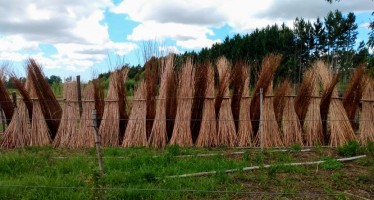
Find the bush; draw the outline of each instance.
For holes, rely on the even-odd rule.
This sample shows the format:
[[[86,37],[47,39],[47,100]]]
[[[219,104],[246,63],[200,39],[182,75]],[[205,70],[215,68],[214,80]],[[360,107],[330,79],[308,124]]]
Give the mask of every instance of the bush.
[[[342,168],[343,164],[337,160],[333,158],[329,157],[323,159],[325,162],[321,164],[321,168],[325,170],[336,170]]]
[[[347,144],[337,148],[339,155],[346,156],[354,156],[358,155],[361,151],[361,148],[358,142],[356,141],[349,141]]]

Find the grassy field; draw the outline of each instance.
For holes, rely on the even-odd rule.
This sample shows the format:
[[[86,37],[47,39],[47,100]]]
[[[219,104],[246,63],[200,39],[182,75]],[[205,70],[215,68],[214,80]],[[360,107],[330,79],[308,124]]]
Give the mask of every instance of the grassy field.
[[[317,147],[305,152],[296,146],[291,148],[285,153],[272,148],[264,151],[256,149],[228,149],[223,147],[211,149],[183,148],[176,146],[170,146],[162,150],[143,148],[124,149],[120,148],[104,148],[104,159],[105,175],[101,179],[98,170],[95,149],[80,150],[66,149],[54,149],[49,147],[20,149],[1,152],[0,161],[0,199],[147,199],[290,199],[347,199],[374,198],[374,144],[370,143],[367,147],[360,147],[355,142],[342,148],[336,149]],[[167,176],[206,171],[219,171],[214,175],[201,177],[179,178],[168,178]],[[249,166],[261,166],[265,164],[273,164],[273,167],[249,171],[240,171],[229,174],[223,173],[224,170]],[[284,163],[312,161],[325,160],[324,164],[304,166],[285,166]],[[368,156],[352,162],[339,163],[336,158],[365,154]],[[208,156],[198,156],[201,154],[215,154]],[[239,150],[240,154],[231,154]]]

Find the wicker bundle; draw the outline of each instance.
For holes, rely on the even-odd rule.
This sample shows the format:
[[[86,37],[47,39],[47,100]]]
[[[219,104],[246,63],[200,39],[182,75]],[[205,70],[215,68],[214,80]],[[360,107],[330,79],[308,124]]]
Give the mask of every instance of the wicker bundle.
[[[281,134],[276,118],[274,110],[273,98],[273,93],[272,84],[270,84],[265,93],[263,101],[263,118],[262,116],[263,124],[263,138],[263,146],[266,147],[279,147],[283,146],[282,140],[281,138]],[[261,143],[261,129],[259,129],[257,134],[256,137],[256,142],[259,146]]]
[[[78,103],[77,101],[78,97],[77,88],[77,81],[72,81],[74,82],[65,83],[63,89],[63,96],[65,101],[62,108],[63,112],[61,122],[55,138],[53,141],[53,145],[56,147],[76,147],[79,142],[77,141],[79,121],[80,116],[79,111]]]
[[[249,67],[246,67],[243,71],[242,76],[244,77],[242,77],[244,81],[243,87],[242,98],[240,102],[241,103],[240,108],[239,114],[238,133],[238,146],[243,147],[252,145],[253,132],[250,117],[250,101],[249,94],[250,96],[249,85]]]
[[[240,105],[241,107],[242,94],[245,86],[244,82],[247,77],[245,76],[249,76],[247,71],[245,70],[249,69],[249,66],[244,63],[246,62],[241,61],[237,61],[239,62],[236,62],[233,68],[231,76],[233,92],[232,96],[231,107],[233,115],[235,126],[237,131],[239,128]]]
[[[173,75],[174,77],[173,70],[174,66],[173,65],[173,56],[169,55],[164,62],[163,73],[162,71],[161,80],[159,94],[156,104],[156,114],[151,133],[149,138],[148,145],[152,147],[164,147],[167,143],[167,139],[166,116],[166,99],[168,87],[169,80]]]
[[[219,88],[218,93],[216,99],[216,105],[219,109],[218,112],[218,145],[225,145],[231,147],[235,146],[237,138],[234,120],[231,108],[231,100],[229,96],[230,70],[229,63],[224,57],[220,57],[217,62],[217,67],[219,74]],[[222,98],[222,104],[217,103]],[[217,113],[217,107],[216,108]]]
[[[282,123],[283,111],[285,107],[287,97],[286,94],[287,93],[289,89],[288,87],[290,87],[289,82],[288,80],[285,80],[277,87],[275,91],[273,104],[274,106],[274,110],[276,118],[276,120],[279,126],[280,127]],[[290,90],[289,92],[291,92]]]
[[[291,85],[290,85],[288,81],[285,81],[285,99],[284,108],[282,112],[282,122],[283,144],[286,146],[290,146],[296,144],[303,145],[302,136],[301,126],[295,110],[293,97],[291,97],[292,93]]]
[[[145,78],[146,92],[147,92],[146,96],[147,102],[146,100],[147,108],[146,114],[147,116],[147,123],[146,121],[147,127],[146,126],[147,136],[148,139],[151,133],[154,121],[154,118],[156,113],[156,109],[155,98],[157,94],[157,87],[158,75],[159,69],[161,65],[159,60],[153,57],[148,61],[146,62],[144,67],[145,69]]]
[[[194,92],[193,87],[191,90],[191,86],[194,85],[194,71],[193,64],[191,59],[187,59],[187,60],[182,69],[181,76],[178,87],[178,104],[173,133],[169,144],[176,144],[180,146],[192,146],[193,143],[190,124],[191,124],[192,107],[193,101],[193,96]]]
[[[204,106],[202,116],[201,124],[199,133],[198,137],[196,141],[196,146],[201,147],[208,147],[217,146],[218,142],[217,133],[217,126],[215,110],[214,105],[214,73],[212,65],[208,65],[207,67],[206,80],[207,81],[206,86]]]
[[[77,134],[72,135],[72,141],[76,141],[73,143],[75,148],[79,148],[84,147],[82,148],[87,148],[94,147],[95,143],[93,130],[92,114],[92,110],[96,109],[95,108],[95,100],[94,96],[95,90],[94,84],[89,84],[84,88],[82,102],[84,102],[83,105],[83,110]]]
[[[41,67],[33,59],[29,59],[27,65],[27,69],[28,77],[31,89],[31,95],[32,99],[36,99],[37,103],[36,110],[38,111],[32,111],[39,115],[33,116],[37,120],[38,120],[42,123],[46,122],[49,130],[50,136],[53,139],[55,136],[58,129],[61,117],[62,111],[61,107],[54,94],[50,86],[46,80]],[[45,125],[39,124],[35,124],[34,128],[39,127],[38,130]],[[39,109],[44,116],[39,116],[40,112],[39,113]],[[44,117],[47,121],[42,122]],[[31,131],[36,134],[37,132]],[[44,132],[46,130],[41,130]]]
[[[356,137],[352,128],[346,112],[341,101],[336,97],[338,97],[338,93],[335,87],[332,92],[332,96],[330,105],[328,110],[328,114],[329,120],[327,123],[328,131],[330,137],[329,142],[329,146],[340,146],[345,144],[351,140],[356,140]],[[316,64],[316,70],[318,73],[325,90],[328,89],[329,85],[333,80],[332,76],[329,71],[325,63],[318,61]]]
[[[256,84],[254,91],[254,95],[251,101],[251,105],[250,105],[252,125],[254,133],[258,132],[260,116],[260,89],[263,89],[263,94],[266,94],[270,84],[271,84],[275,73],[281,61],[282,57],[283,56],[279,55],[270,54],[263,59],[261,66],[261,71]]]
[[[14,110],[13,104],[8,93],[7,89],[4,84],[4,78],[6,67],[4,66],[3,65],[0,69],[0,102],[1,108],[5,115],[6,121],[7,124],[9,125],[11,121]],[[1,109],[0,111],[1,113]]]
[[[129,117],[129,121],[125,132],[123,141],[122,146],[124,147],[143,146],[147,146],[146,122],[146,87],[145,82],[141,82],[137,88],[134,95],[133,103],[131,112]]]
[[[104,109],[103,116],[99,129],[99,132],[101,137],[101,141],[103,146],[119,146],[121,141],[121,137],[124,126],[123,122],[126,118],[126,106],[124,97],[125,96],[125,85],[124,87],[125,78],[127,77],[128,69],[122,70],[117,70],[112,73],[110,77],[110,82],[107,96]]]
[[[373,122],[374,116],[374,80],[368,78],[368,81],[365,81],[365,88],[363,92],[362,99],[362,110],[360,120],[360,129],[359,142],[364,145],[366,145],[368,141],[374,141],[374,120]]]

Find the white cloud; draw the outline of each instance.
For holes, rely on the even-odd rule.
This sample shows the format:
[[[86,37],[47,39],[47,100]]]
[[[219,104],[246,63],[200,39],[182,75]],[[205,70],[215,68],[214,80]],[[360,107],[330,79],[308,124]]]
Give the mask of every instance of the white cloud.
[[[214,44],[217,43],[221,43],[221,40],[212,40],[204,38],[200,38],[196,39],[192,39],[183,41],[177,41],[177,45],[186,48],[190,49],[194,49],[206,47],[210,47]]]

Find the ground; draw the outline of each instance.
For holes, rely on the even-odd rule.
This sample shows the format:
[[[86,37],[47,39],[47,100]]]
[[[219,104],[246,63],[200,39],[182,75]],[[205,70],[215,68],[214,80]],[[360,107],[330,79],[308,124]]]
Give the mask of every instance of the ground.
[[[105,175],[100,176],[95,148],[82,150],[46,147],[40,148],[35,147],[23,149],[9,150],[2,150],[0,158],[0,199],[118,199],[122,198],[129,199],[374,199],[374,143],[364,147],[353,145],[340,148],[332,148],[316,147],[301,151],[299,146],[295,146],[281,151],[277,149],[235,149],[222,147],[209,149],[195,148],[181,148],[177,146],[170,146],[163,149],[137,148],[107,148],[103,150]],[[168,176],[199,172],[216,171],[218,173],[208,176],[181,178],[169,178]],[[261,168],[256,170],[225,173],[226,169],[237,169],[249,166],[263,166],[267,164],[273,164],[270,168]],[[303,166],[287,166],[286,163],[313,161],[324,160],[323,164]],[[342,163],[335,160],[342,157],[347,157],[364,154],[368,156],[357,160]],[[203,156],[200,154],[213,154]]]

